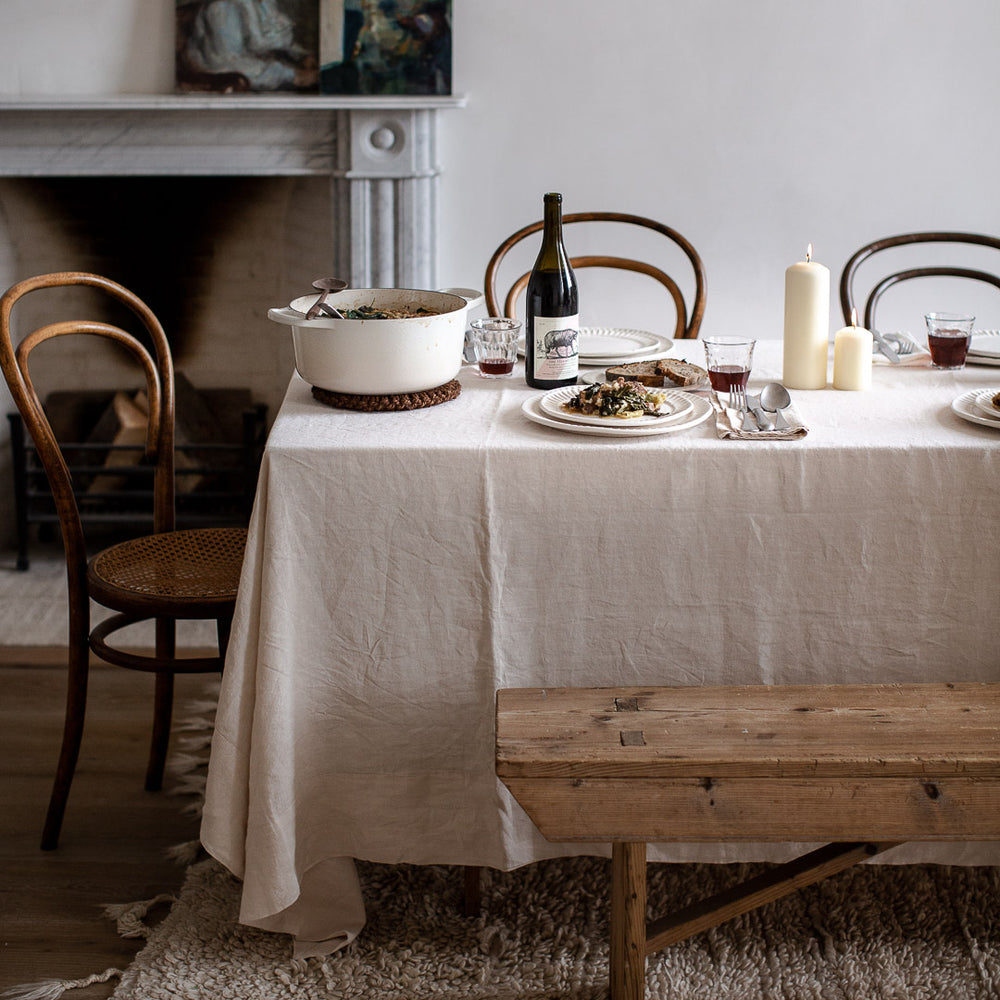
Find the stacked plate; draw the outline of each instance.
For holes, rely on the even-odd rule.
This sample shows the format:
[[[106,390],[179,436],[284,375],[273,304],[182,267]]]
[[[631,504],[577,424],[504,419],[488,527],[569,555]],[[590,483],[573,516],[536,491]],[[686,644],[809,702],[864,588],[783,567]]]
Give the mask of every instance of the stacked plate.
[[[579,362],[582,367],[611,366],[630,362],[662,357],[669,351],[673,343],[671,339],[645,331],[625,328],[581,327],[579,341]],[[524,354],[524,341],[519,344],[519,354]]]
[[[967,355],[967,364],[975,364],[991,366],[1000,366],[1000,331],[977,331],[972,335],[969,351]]]
[[[521,409],[528,419],[541,425],[572,433],[620,437],[645,436],[685,431],[702,423],[713,413],[708,399],[678,390],[658,390],[665,398],[662,415],[645,415],[631,418],[609,417],[581,413],[565,409],[565,403],[581,390],[576,386],[564,386],[550,391],[540,396],[533,396],[524,402]]]
[[[962,418],[971,422],[995,428],[1000,430],[1000,407],[993,402],[995,396],[1000,398],[1000,387],[990,389],[973,389],[956,398],[952,404],[952,410]]]

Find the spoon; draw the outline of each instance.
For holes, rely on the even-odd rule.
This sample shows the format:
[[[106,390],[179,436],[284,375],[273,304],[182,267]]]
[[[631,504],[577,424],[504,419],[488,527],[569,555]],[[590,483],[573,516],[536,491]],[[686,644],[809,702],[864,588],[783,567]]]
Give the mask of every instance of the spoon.
[[[771,382],[764,386],[760,394],[760,400],[762,408],[767,411],[775,414],[775,428],[780,431],[786,431],[792,429],[780,411],[790,405],[791,399],[787,390],[781,383]]]
[[[343,319],[343,315],[333,307],[325,303],[325,299],[330,292],[336,292],[347,288],[348,282],[338,278],[329,277],[317,279],[312,282],[313,287],[322,293],[306,314],[306,320],[313,320],[322,312],[331,312],[336,316]]]

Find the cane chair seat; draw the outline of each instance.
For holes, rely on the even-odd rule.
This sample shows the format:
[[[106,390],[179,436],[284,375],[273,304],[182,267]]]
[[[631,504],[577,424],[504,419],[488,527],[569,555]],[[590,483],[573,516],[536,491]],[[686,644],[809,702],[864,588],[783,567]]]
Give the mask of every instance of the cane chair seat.
[[[127,540],[109,547],[96,555],[88,564],[88,583],[92,597],[105,606],[125,612],[141,612],[153,601],[158,611],[171,613],[175,617],[189,619],[215,618],[221,606],[232,604],[236,597],[246,540],[246,530],[239,528],[206,528],[161,533]]]

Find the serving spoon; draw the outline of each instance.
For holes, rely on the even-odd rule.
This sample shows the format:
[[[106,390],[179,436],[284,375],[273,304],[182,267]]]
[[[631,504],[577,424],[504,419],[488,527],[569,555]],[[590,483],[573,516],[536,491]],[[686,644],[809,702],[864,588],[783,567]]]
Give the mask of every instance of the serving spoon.
[[[787,390],[781,383],[771,382],[764,386],[760,393],[760,401],[762,409],[775,414],[775,429],[779,431],[786,431],[792,429],[780,411],[790,405],[791,399]]]
[[[317,279],[312,282],[313,287],[321,292],[319,297],[306,313],[306,320],[313,320],[322,313],[331,314],[341,319],[345,318],[339,311],[325,302],[327,295],[331,292],[340,291],[348,287],[348,282],[338,278],[329,277]]]

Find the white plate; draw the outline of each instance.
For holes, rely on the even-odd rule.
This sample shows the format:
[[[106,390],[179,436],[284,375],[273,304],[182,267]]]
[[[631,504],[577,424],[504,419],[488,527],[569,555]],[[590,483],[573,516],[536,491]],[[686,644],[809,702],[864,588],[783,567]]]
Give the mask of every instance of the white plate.
[[[993,331],[976,331],[971,339],[968,357],[974,357],[984,359],[977,363],[986,363],[986,359],[993,362],[1000,362],[1000,333]]]
[[[993,397],[1000,393],[1000,389],[988,389],[980,392],[976,395],[975,400],[977,407],[986,415],[994,418],[1000,420],[1000,410],[992,402]]]
[[[649,387],[661,391],[665,391],[668,389],[672,391],[684,392],[705,391],[711,388],[707,376],[704,381],[686,386],[680,386],[669,382],[661,389],[658,387]],[[581,372],[579,376],[580,381],[586,384],[596,384],[606,382],[606,370],[600,370]]]
[[[966,420],[1000,430],[1000,417],[989,417],[979,409],[976,400],[983,390],[979,389],[974,389],[968,391],[955,399],[951,407],[954,413]]]
[[[621,328],[598,328],[580,327],[580,365],[585,366],[615,365],[619,363],[650,359],[663,356],[672,348],[673,339],[641,331]],[[588,338],[593,334],[605,340],[605,345],[614,348],[612,338],[621,337],[622,349],[612,349],[610,353],[598,354],[584,350],[590,346]],[[518,343],[518,354],[524,356],[525,342],[523,338]]]
[[[563,409],[563,404],[575,396],[582,390],[577,386],[565,386],[547,392],[540,400],[540,409],[550,416],[574,423],[596,426],[612,424],[619,425],[624,424],[642,426],[650,425],[654,423],[675,422],[689,414],[693,407],[693,397],[689,394],[660,390],[666,398],[667,416],[643,416],[624,418],[579,413]]]
[[[654,423],[635,426],[635,421],[620,421],[617,426],[603,423],[599,426],[578,424],[559,418],[552,417],[543,412],[539,404],[543,397],[531,396],[522,405],[522,411],[528,419],[538,424],[570,433],[614,437],[625,437],[646,436],[678,432],[690,429],[702,423],[712,415],[713,410],[708,400],[702,397],[694,396],[689,397],[693,402],[693,412],[687,419],[680,422],[670,422],[670,418],[652,418]]]
[[[623,358],[649,350],[658,346],[661,338],[646,331],[623,328],[597,328],[584,327],[580,328],[579,351],[581,362],[592,357],[610,357]]]

